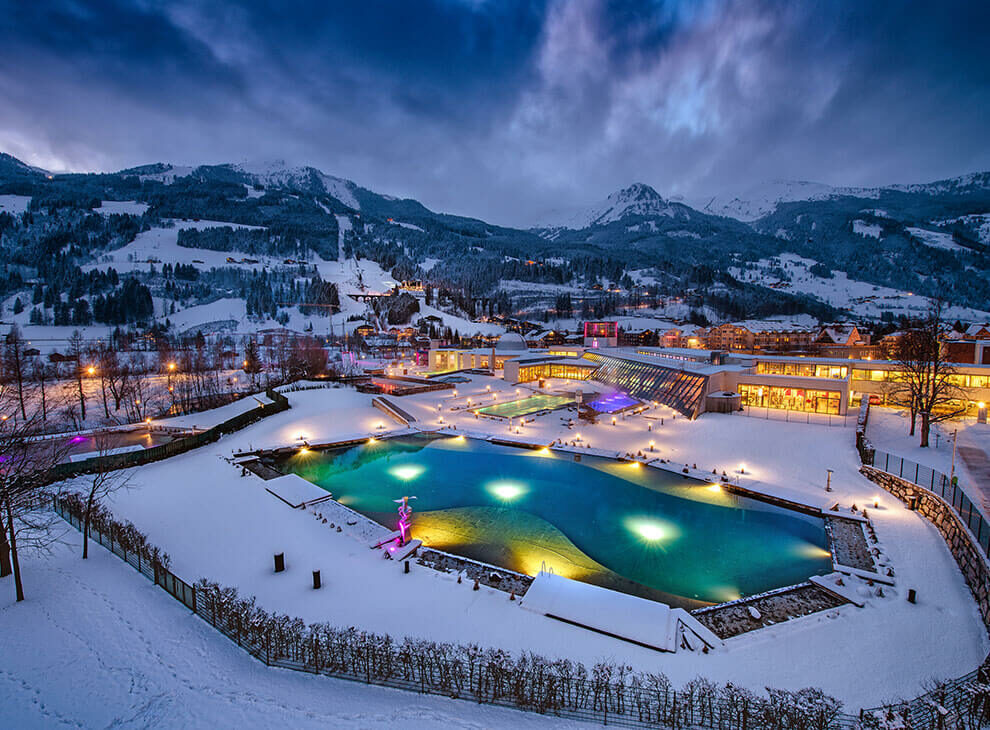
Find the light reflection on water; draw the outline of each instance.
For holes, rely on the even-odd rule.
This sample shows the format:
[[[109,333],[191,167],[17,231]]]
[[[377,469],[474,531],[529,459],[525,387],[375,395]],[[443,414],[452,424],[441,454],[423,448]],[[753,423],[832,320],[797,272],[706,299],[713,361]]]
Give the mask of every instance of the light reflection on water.
[[[706,482],[684,478],[679,474],[587,456],[576,464],[570,455],[500,446],[481,441],[413,436],[289,458],[282,467],[332,492],[337,500],[393,529],[396,521],[394,500],[411,492],[417,496],[411,532],[429,545],[533,575],[546,563],[560,574],[675,603],[718,602],[805,580],[808,576],[832,570],[822,520],[728,493]]]

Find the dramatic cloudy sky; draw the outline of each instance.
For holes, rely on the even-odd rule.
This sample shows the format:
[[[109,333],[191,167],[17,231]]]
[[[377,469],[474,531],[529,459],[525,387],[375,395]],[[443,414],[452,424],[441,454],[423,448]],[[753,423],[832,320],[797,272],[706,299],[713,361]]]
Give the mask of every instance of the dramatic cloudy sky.
[[[355,2],[260,0],[223,7],[219,0],[0,0],[0,150],[50,169],[106,170],[155,161],[189,164],[278,158],[319,167],[381,192],[417,198],[432,208],[520,224],[546,209],[596,200],[633,181],[648,182],[664,195],[684,195],[690,200],[779,178],[859,185],[932,180],[990,167],[990,2],[852,0],[776,2],[720,0],[655,1],[365,0]]]

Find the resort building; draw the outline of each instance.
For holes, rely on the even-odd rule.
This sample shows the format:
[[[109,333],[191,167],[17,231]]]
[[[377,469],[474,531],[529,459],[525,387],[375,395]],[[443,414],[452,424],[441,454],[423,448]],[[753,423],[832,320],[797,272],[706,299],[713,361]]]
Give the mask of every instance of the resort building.
[[[587,349],[582,353],[572,349],[529,353],[504,360],[503,377],[513,383],[538,382],[555,378],[587,381],[601,391],[619,391],[642,401],[662,403],[692,419],[707,411],[723,411],[741,407],[767,408],[843,417],[866,397],[876,404],[884,404],[891,400],[891,386],[899,379],[895,361],[730,353],[689,348],[646,348]],[[964,405],[975,410],[979,402],[990,402],[990,365],[961,365],[953,378],[964,395]]]
[[[471,369],[498,370],[503,369],[506,361],[516,358],[529,350],[522,335],[515,332],[508,332],[500,336],[491,348],[472,348],[468,349],[444,347],[430,349],[428,362],[429,372],[446,372]]]

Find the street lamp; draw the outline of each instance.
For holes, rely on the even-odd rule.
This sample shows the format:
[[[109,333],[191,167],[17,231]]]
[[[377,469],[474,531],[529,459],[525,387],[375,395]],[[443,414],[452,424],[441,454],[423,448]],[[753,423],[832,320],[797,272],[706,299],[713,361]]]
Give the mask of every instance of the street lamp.
[[[950,478],[950,482],[954,482],[955,474],[954,475],[955,469],[956,445],[957,435],[958,429],[954,429],[952,434],[953,442],[953,447],[951,465]]]

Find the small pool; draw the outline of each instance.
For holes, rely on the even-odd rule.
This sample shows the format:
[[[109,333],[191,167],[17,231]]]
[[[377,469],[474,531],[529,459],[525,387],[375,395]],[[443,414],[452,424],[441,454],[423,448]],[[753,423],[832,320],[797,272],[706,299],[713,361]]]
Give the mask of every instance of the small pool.
[[[546,410],[552,410],[570,405],[575,401],[571,396],[559,396],[538,394],[520,399],[488,406],[475,409],[478,414],[506,418],[515,418]]]
[[[621,392],[617,392],[606,395],[603,395],[594,400],[588,405],[598,413],[616,413],[633,407],[640,404],[641,401]]]
[[[535,576],[544,565],[567,577],[684,607],[725,601],[806,580],[809,576],[832,571],[823,520],[722,491],[719,487],[663,470],[586,456],[576,463],[572,454],[500,446],[484,441],[419,435],[291,456],[279,463],[281,471],[292,472],[332,492],[338,501],[395,530],[397,498],[415,495],[411,534],[433,547]]]

